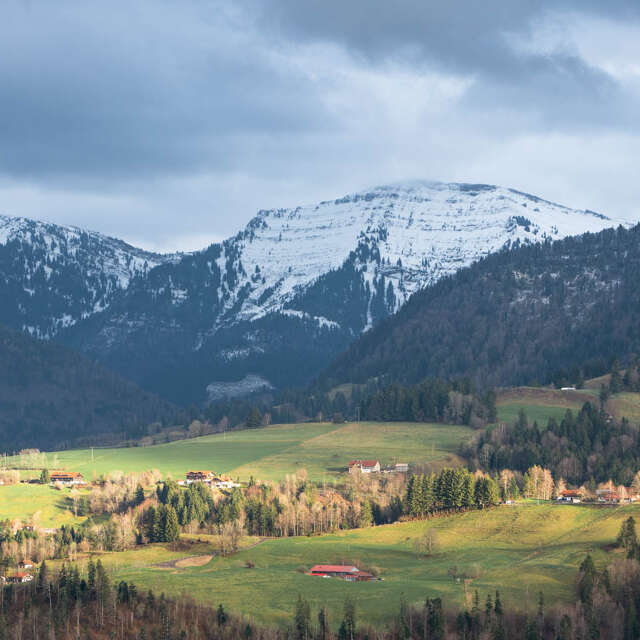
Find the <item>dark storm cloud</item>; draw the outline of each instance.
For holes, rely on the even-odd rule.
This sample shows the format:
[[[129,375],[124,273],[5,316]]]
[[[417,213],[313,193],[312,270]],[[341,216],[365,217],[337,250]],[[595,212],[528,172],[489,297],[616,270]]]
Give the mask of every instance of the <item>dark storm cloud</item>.
[[[469,106],[500,108],[500,104],[538,114],[540,126],[638,126],[637,104],[629,105],[629,95],[612,77],[579,57],[570,42],[554,51],[535,51],[522,46],[531,38],[536,27],[560,14],[589,16],[600,19],[637,22],[640,17],[640,3],[635,0],[622,0],[613,3],[595,0],[487,0],[480,2],[466,0],[428,1],[406,0],[307,0],[245,0],[266,28],[273,29],[282,36],[304,42],[312,40],[336,42],[373,64],[390,59],[402,59],[406,64],[425,65],[450,73],[475,76],[477,81],[465,99]]]
[[[526,34],[535,22],[552,12],[579,12],[609,19],[632,20],[640,18],[640,4],[635,0],[620,0],[612,3],[598,0],[486,0],[479,2],[472,0],[393,0],[352,0],[345,2],[338,0],[241,0],[267,26],[303,41],[315,39],[336,41],[373,59],[377,59],[402,52],[437,61],[457,72],[482,71],[497,75],[505,75],[520,80],[520,64],[503,38],[504,34]]]
[[[231,34],[221,8],[202,9],[198,3],[133,3],[130,9],[126,3],[14,3],[2,9],[0,24],[0,170],[12,175],[36,175],[45,173],[115,175],[174,172],[182,173],[204,168],[229,166],[236,151],[233,137],[310,130],[327,125],[327,114],[320,114],[314,88],[301,74],[283,73],[276,55],[271,60],[249,40]]]
[[[0,7],[0,211],[90,227],[158,249],[191,249],[236,231],[260,207],[297,205],[386,182],[417,178],[502,183],[577,207],[588,207],[631,219],[639,217],[636,187],[640,122],[640,8],[639,0],[486,0],[481,3],[470,0],[147,0],[4,0]]]

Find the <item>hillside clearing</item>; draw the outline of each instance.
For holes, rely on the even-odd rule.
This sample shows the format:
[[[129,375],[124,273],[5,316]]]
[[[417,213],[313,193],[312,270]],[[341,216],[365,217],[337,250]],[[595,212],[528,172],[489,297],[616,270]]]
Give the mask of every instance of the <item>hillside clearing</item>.
[[[189,595],[213,605],[221,603],[230,611],[249,615],[259,621],[271,624],[286,624],[291,618],[295,595],[299,593],[310,601],[314,609],[328,605],[334,625],[338,622],[346,595],[355,596],[361,619],[374,623],[388,621],[397,613],[402,599],[418,604],[427,596],[443,596],[446,603],[463,605],[470,591],[478,589],[482,597],[498,588],[507,606],[535,611],[539,590],[544,592],[546,602],[569,602],[574,596],[574,582],[578,566],[589,552],[600,567],[613,555],[604,549],[614,541],[623,519],[631,514],[640,516],[640,507],[634,505],[615,508],[547,504],[507,506],[432,519],[342,532],[318,537],[271,539],[226,558],[216,556],[202,566],[187,566],[174,572],[163,571],[150,565],[166,559],[180,559],[177,553],[157,544],[145,552],[155,560],[145,565],[136,551],[105,554],[102,560],[113,569],[115,578],[134,581],[138,587]],[[377,567],[383,580],[369,583],[346,583],[340,580],[311,577],[300,572],[316,563],[344,561],[368,568]],[[422,557],[415,551],[414,544],[428,529],[437,531],[440,548],[432,557]],[[193,556],[193,549],[184,552],[183,557]],[[203,544],[200,553],[208,553]]]
[[[455,464],[459,461],[455,455],[461,442],[469,438],[474,431],[465,426],[416,423],[384,423],[362,422],[342,424],[316,423],[276,425],[260,429],[236,431],[147,447],[115,448],[85,450],[60,451],[48,456],[57,458],[60,467],[81,472],[88,481],[117,469],[124,472],[158,469],[165,475],[181,478],[188,469],[209,469],[246,480],[252,477],[263,480],[282,480],[287,475],[305,468],[310,479],[318,481],[335,479],[346,470],[351,458],[375,458],[386,464],[397,461],[420,463],[429,462]]]

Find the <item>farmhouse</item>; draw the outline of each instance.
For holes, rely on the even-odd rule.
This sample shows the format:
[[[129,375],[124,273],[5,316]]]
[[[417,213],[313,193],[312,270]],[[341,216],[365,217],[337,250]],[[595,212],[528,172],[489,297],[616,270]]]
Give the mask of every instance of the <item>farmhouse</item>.
[[[376,579],[373,575],[364,571],[360,571],[357,567],[350,565],[314,565],[309,574],[314,576],[340,578],[341,579],[354,582],[359,581],[370,581]]]
[[[26,561],[22,561],[18,562],[18,568],[22,570],[27,569],[32,569],[34,565],[31,561],[27,560]]]
[[[357,471],[364,473],[379,473],[381,469],[379,461],[375,460],[351,460],[349,463],[349,473],[353,473]]]
[[[209,470],[199,470],[197,471],[188,471],[186,474],[186,479],[177,483],[183,486],[198,482],[202,482],[212,487],[229,489],[230,488],[238,487],[241,485],[226,476],[220,476]]]
[[[199,470],[195,471],[187,471],[186,476],[185,484],[191,484],[195,482],[203,482],[207,484],[210,484],[215,475],[213,471],[207,470]]]
[[[33,580],[33,575],[25,572],[19,572],[7,577],[7,582],[12,583],[25,583],[29,582]]]
[[[50,484],[76,485],[85,484],[83,477],[79,472],[52,472],[50,475]]]
[[[220,488],[225,488],[227,489],[236,487],[240,487],[240,484],[227,477],[220,476],[214,479],[211,485]]]
[[[581,494],[579,490],[568,490],[563,490],[557,498],[557,501],[567,503],[572,503],[576,504],[581,502]]]
[[[607,489],[602,490],[597,490],[597,502],[605,504],[618,504],[621,500],[619,494],[615,491]]]

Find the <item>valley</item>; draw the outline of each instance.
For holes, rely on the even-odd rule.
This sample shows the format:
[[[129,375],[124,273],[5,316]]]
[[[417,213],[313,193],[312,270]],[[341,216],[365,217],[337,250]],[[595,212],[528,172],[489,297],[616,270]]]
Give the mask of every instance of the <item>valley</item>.
[[[228,610],[248,614],[263,623],[285,625],[291,618],[291,593],[300,594],[317,608],[326,604],[338,617],[343,600],[350,595],[357,601],[360,616],[376,624],[388,622],[397,612],[403,598],[410,604],[419,604],[427,597],[441,597],[459,607],[470,606],[474,590],[478,590],[482,601],[498,589],[506,605],[521,610],[536,610],[539,592],[543,590],[546,602],[571,602],[574,597],[574,583],[578,568],[587,554],[591,554],[598,565],[602,566],[619,556],[609,550],[624,519],[630,515],[640,517],[640,507],[636,505],[616,508],[527,503],[502,506],[485,511],[465,513],[424,521],[401,523],[307,538],[270,539],[227,558],[215,557],[203,566],[178,569],[165,569],[154,566],[165,559],[215,553],[216,545],[198,544],[177,553],[166,547],[155,547],[141,558],[134,552],[107,554],[102,558],[116,576],[155,590],[187,593],[213,605],[223,604]],[[312,577],[299,572],[319,562],[337,562],[377,569],[382,582],[353,583]],[[430,556],[423,556],[415,547],[416,542],[428,531],[437,531],[438,549]]]

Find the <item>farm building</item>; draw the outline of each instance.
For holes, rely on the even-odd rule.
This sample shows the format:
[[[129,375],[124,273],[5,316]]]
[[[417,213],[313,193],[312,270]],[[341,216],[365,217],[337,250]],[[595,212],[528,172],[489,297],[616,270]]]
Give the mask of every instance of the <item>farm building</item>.
[[[361,581],[370,581],[376,578],[370,573],[364,571],[360,571],[357,567],[350,565],[314,565],[309,574],[313,576],[328,577],[337,578],[352,582]]]
[[[606,490],[599,490],[596,492],[597,496],[597,502],[605,504],[617,504],[621,502],[621,499],[619,495],[616,491],[612,490],[604,489]]]
[[[202,482],[210,484],[215,475],[213,471],[207,470],[200,470],[196,471],[187,471],[186,476],[185,484],[190,484],[196,482]]]
[[[375,460],[351,460],[349,463],[349,473],[353,473],[357,471],[364,473],[379,473],[381,469],[379,461]]]
[[[578,490],[563,490],[557,498],[557,501],[567,503],[581,503],[581,492]]]
[[[408,463],[397,463],[393,465],[388,465],[383,469],[383,473],[387,474],[400,473],[408,473],[409,466]]]
[[[25,572],[18,572],[14,574],[7,577],[7,582],[16,584],[21,583],[25,583],[29,582],[33,580],[33,575]]]
[[[241,485],[226,476],[219,476],[212,471],[206,470],[204,471],[200,471],[188,471],[186,474],[186,479],[183,481],[179,481],[179,485],[189,485],[196,482],[202,482],[212,487],[229,489],[230,488],[238,487]]]
[[[225,488],[227,489],[236,487],[240,487],[240,484],[234,481],[230,478],[221,476],[214,479],[211,485],[220,488]]]
[[[52,472],[50,475],[50,484],[76,485],[85,484],[82,474],[78,472]]]

